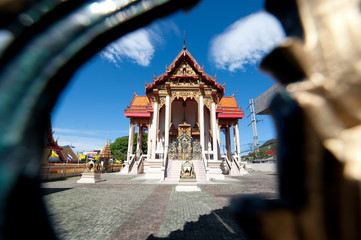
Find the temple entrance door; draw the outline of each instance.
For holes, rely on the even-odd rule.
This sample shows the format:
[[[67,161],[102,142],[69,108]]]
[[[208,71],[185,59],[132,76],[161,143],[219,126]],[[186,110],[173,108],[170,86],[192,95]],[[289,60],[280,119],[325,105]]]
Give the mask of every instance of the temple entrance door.
[[[170,144],[168,151],[168,155],[170,160],[183,160],[181,161],[190,160],[201,159],[201,147],[199,141],[196,141],[185,132],[183,132],[175,141]]]

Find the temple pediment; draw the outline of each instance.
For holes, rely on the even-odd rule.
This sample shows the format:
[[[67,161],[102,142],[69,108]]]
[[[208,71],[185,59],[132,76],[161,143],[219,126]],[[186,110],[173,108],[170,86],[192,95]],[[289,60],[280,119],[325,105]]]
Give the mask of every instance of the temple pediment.
[[[175,69],[175,71],[171,74],[171,78],[177,78],[192,77],[199,78],[199,75],[201,74],[196,73],[196,72],[193,68],[187,61],[183,60]]]
[[[147,94],[153,92],[154,89],[169,87],[168,83],[173,85],[175,84],[179,85],[184,84],[189,84],[195,86],[197,85],[199,88],[203,88],[203,86],[207,86],[211,89],[215,89],[219,94],[223,96],[225,88],[225,86],[217,82],[215,77],[210,76],[209,74],[205,73],[203,67],[200,66],[193,57],[188,50],[184,47],[182,50],[173,61],[166,69],[165,73],[162,74],[157,77],[155,75],[152,82],[145,85],[145,89]],[[186,79],[189,81],[182,81],[182,79]]]

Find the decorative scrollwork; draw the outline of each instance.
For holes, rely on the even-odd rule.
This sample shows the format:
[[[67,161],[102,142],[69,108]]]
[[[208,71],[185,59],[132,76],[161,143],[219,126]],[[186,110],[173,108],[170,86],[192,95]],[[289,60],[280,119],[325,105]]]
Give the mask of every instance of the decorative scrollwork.
[[[162,98],[160,98],[159,101],[159,109],[161,109],[165,103],[166,102],[166,98],[164,97]]]
[[[213,102],[212,99],[205,98],[204,101],[204,105],[209,109],[207,110],[211,111],[211,103]]]
[[[197,76],[197,74],[193,69],[188,63],[189,62],[183,61],[178,67],[173,75],[174,76],[193,76],[191,77]]]
[[[233,126],[237,124],[238,123],[238,119],[218,119],[218,124],[221,126]]]
[[[173,86],[188,87],[198,87],[199,85],[199,83],[194,80],[186,79],[178,79],[171,81],[171,82],[170,86],[175,87]]]
[[[201,159],[201,147],[199,141],[197,141],[193,139],[185,132],[183,132],[175,141],[170,144],[168,152],[168,155],[171,160],[184,160]]]
[[[198,101],[200,93],[198,92],[200,91],[174,91],[173,93],[172,91],[171,101],[174,101],[174,99],[178,99],[180,98],[184,100],[184,102],[187,98],[196,100]]]

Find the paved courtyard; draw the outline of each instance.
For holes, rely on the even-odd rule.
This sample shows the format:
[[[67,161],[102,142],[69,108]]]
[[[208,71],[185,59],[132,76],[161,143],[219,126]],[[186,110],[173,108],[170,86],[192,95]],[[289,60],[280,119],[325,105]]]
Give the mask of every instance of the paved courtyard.
[[[246,239],[241,230],[234,222],[227,212],[227,207],[231,198],[236,195],[245,194],[262,194],[269,198],[277,198],[277,190],[276,175],[271,173],[251,172],[247,175],[238,177],[226,177],[226,181],[216,181],[201,185],[201,192],[175,192],[175,185],[168,185],[155,180],[146,180],[141,175],[135,176],[120,175],[119,173],[113,173],[101,174],[104,181],[94,184],[80,184],[75,182],[81,177],[74,177],[62,180],[47,182],[43,183],[44,199],[47,205],[56,231],[61,239],[159,239]]]

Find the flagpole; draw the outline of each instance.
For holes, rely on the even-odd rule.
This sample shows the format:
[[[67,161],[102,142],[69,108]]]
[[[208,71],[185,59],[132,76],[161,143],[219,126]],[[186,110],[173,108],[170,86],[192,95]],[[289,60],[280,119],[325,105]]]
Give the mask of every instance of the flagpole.
[[[68,158],[69,153],[68,151],[67,156],[67,160],[66,165],[68,165],[69,157]],[[71,143],[69,148],[71,149]]]

